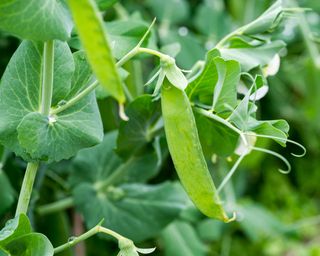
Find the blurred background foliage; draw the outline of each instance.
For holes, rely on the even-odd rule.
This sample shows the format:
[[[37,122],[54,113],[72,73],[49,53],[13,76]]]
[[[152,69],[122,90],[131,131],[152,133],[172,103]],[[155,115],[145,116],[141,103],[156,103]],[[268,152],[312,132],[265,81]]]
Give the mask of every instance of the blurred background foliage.
[[[276,159],[261,153],[253,153],[244,159],[232,180],[225,188],[226,201],[237,209],[239,221],[227,224],[205,218],[191,206],[184,210],[177,219],[152,238],[141,243],[141,246],[157,246],[156,255],[178,256],[233,255],[308,255],[315,256],[320,255],[320,111],[320,2],[312,0],[288,1],[287,6],[298,6],[313,9],[306,11],[305,18],[288,17],[274,36],[287,42],[287,49],[282,54],[280,70],[277,75],[269,78],[269,93],[259,104],[259,114],[262,119],[286,119],[290,125],[290,138],[299,142],[307,148],[307,155],[302,158],[294,158],[289,154],[297,149],[293,146],[282,148],[270,142],[264,142],[266,147],[279,151],[288,158],[292,166],[292,171],[287,176],[276,171],[282,164]],[[141,0],[113,1],[99,0],[100,9],[105,11],[105,20],[128,19],[143,22],[144,26],[157,16],[157,23],[151,44],[175,55],[179,66],[188,70],[196,61],[204,59],[206,51],[212,48],[224,36],[238,27],[251,21],[264,11],[273,2],[268,0]],[[6,151],[3,155],[9,159],[0,173],[0,209],[2,225],[13,213],[25,164]],[[35,208],[35,202],[42,204],[48,203],[63,197],[64,181],[69,175],[67,160],[39,172],[31,207]],[[37,218],[36,228],[47,234],[55,246],[66,241],[70,232],[77,232],[84,227],[78,227],[76,213],[72,208],[67,210]],[[129,76],[126,82],[133,95],[140,95],[133,83],[140,83],[143,91],[143,82],[148,79],[147,75],[152,71],[153,64],[149,59],[142,63],[134,61],[125,67],[128,71],[136,74],[134,82]],[[101,97],[99,104],[106,133],[119,127],[116,104],[112,99]],[[0,37],[0,75],[2,75],[11,56],[19,44],[19,40],[2,33]],[[115,255],[116,245],[96,237],[86,241],[87,255],[111,255]],[[177,178],[169,158],[158,173],[149,183],[154,183]],[[118,26],[116,32],[122,29],[124,37],[129,37],[134,41],[125,47],[132,48],[141,35],[138,25],[134,27],[130,22],[134,29],[129,29],[129,22]],[[217,181],[232,165],[227,159],[220,159],[215,167],[218,174]],[[77,40],[70,40],[70,45],[76,49]],[[73,255],[71,250],[60,255]],[[119,49],[119,56],[124,52],[128,50]],[[78,256],[85,250],[80,247]]]

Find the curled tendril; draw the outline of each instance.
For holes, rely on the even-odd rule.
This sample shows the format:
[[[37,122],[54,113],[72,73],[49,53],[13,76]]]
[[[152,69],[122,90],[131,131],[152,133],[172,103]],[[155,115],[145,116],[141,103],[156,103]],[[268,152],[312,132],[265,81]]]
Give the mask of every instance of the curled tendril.
[[[287,143],[287,142],[297,146],[298,147],[302,150],[302,153],[298,154],[292,153],[290,154],[296,157],[301,157],[305,156],[305,155],[307,151],[305,147],[301,144],[295,141],[285,138],[283,138],[275,136],[270,135],[256,134],[245,133],[246,136],[254,136],[264,138],[268,138],[276,140],[279,140],[283,142]]]
[[[251,147],[252,150],[263,152],[274,156],[283,161],[287,167],[287,170],[279,169],[278,169],[280,173],[286,174],[290,173],[291,169],[291,166],[288,160],[284,157],[278,153],[271,150],[266,149],[258,147]]]

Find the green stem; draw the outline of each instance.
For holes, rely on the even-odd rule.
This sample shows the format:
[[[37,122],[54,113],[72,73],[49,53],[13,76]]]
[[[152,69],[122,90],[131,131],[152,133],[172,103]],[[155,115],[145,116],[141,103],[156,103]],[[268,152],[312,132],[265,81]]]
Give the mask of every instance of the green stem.
[[[239,35],[240,35],[244,32],[241,31],[246,27],[244,26],[245,27],[241,27],[232,32],[227,35],[221,40],[216,44],[216,48],[219,49],[223,48],[225,44],[228,40],[234,36]]]
[[[99,84],[100,83],[96,80],[90,85],[88,87],[78,94],[73,98],[63,105],[50,111],[50,115],[55,115],[65,110],[74,105],[94,90],[96,89]],[[146,48],[135,47],[120,60],[116,63],[116,67],[120,67],[136,55],[140,53],[148,53],[159,57],[160,58],[168,58],[169,56],[162,53],[158,51]],[[130,101],[132,101],[133,97],[132,96],[126,87],[124,87],[125,92]]]
[[[52,99],[53,87],[53,83],[54,61],[54,43],[53,41],[49,41],[44,43],[43,68],[42,92],[41,109],[41,113],[45,115],[49,115]]]
[[[97,191],[107,187],[115,183],[119,177],[120,177],[127,171],[127,167],[130,166],[130,165],[135,158],[136,157],[131,157],[125,163],[120,165],[113,173],[113,174],[108,177],[109,178],[103,181],[97,182],[96,182],[94,186]]]
[[[200,114],[201,114],[222,124],[229,128],[238,134],[242,140],[245,145],[248,145],[248,143],[243,132],[234,126],[229,122],[226,120],[222,118],[217,115],[214,114],[209,111],[204,110],[200,108],[194,107],[194,110]]]
[[[22,188],[21,188],[17,207],[15,216],[17,216],[23,213],[26,214],[27,212],[30,200],[34,182],[38,168],[39,164],[38,162],[29,162],[27,166],[26,172],[23,181]]]
[[[156,56],[160,58],[168,58],[169,56],[160,52],[156,50],[151,49],[142,47],[141,47],[139,48],[138,49],[138,53],[145,53],[150,54]]]
[[[55,109],[51,110],[50,114],[53,115],[55,115],[65,110],[74,105],[82,99],[89,94],[98,87],[99,83],[97,80],[95,81],[85,89],[78,94],[63,105]]]
[[[101,226],[101,223],[100,223],[88,231],[81,235],[77,237],[72,237],[72,239],[66,243],[54,249],[54,254],[60,253],[61,252],[93,236],[98,233],[103,233],[112,236],[118,240],[124,239],[128,239],[109,229],[105,228]]]
[[[43,71],[42,88],[41,109],[41,113],[45,115],[49,115],[51,106],[53,89],[53,84],[54,62],[54,41],[49,41],[44,43],[43,62]],[[27,212],[31,196],[34,182],[39,165],[39,162],[29,162],[27,166],[26,172],[24,177],[23,182],[18,201],[16,212],[16,216],[23,213],[26,214]]]
[[[39,206],[37,210],[37,211],[40,215],[44,215],[59,211],[64,210],[73,206],[74,205],[74,201],[72,197],[69,197],[65,198],[56,202],[51,203],[46,205]]]

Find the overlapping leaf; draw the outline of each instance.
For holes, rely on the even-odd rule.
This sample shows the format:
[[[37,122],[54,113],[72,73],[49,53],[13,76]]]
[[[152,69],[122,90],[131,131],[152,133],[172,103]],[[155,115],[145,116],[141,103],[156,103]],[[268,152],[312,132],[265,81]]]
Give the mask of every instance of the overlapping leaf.
[[[22,214],[13,219],[9,220],[4,228],[0,232],[0,253],[2,249],[5,255],[20,256],[20,255],[31,256],[44,256],[42,255],[50,256],[54,254],[53,246],[50,242],[47,237],[42,234],[32,232],[30,223],[26,215]]]
[[[207,59],[204,67],[200,75],[193,80],[187,87],[187,93],[190,98],[198,101],[209,106],[213,110],[219,113],[225,111],[229,110],[237,105],[237,84],[239,83],[240,75],[240,66],[238,62],[233,60],[227,61],[221,58],[218,50],[214,49],[207,53]]]
[[[96,102],[94,93],[90,94],[66,110],[55,115],[49,116],[42,115],[39,111],[41,103],[41,86],[42,52],[43,48],[42,44],[33,43],[29,41],[24,41],[15,53],[10,62],[5,72],[1,82],[0,91],[0,115],[1,119],[0,128],[0,141],[7,147],[27,160],[46,160],[50,162],[68,158],[75,154],[79,149],[97,144],[101,141],[103,135],[102,130],[102,126]],[[67,44],[57,41],[55,45],[55,51],[56,55],[54,65],[55,76],[54,77],[53,106],[57,106],[64,103],[72,98],[79,93],[82,89],[86,87],[91,79],[91,73],[90,68],[85,59],[84,53],[76,53],[73,58]]]
[[[72,22],[67,10],[62,1],[50,0],[32,0],[28,1],[22,0],[2,0],[0,4],[0,30],[3,30],[21,38],[38,41],[46,41],[54,39],[66,40],[70,37],[72,26]]]
[[[135,241],[140,241],[157,234],[160,230],[177,216],[185,204],[185,195],[179,185],[168,183],[170,182],[157,185],[147,185],[136,183],[145,181],[154,176],[158,172],[157,158],[154,152],[140,156],[133,156],[124,162],[115,154],[114,149],[116,145],[117,132],[113,132],[106,135],[103,143],[90,150],[82,150],[77,156],[74,161],[74,168],[70,181],[74,188],[73,193],[76,205],[80,212],[84,215],[87,226],[91,227],[104,218],[104,225]]]
[[[119,134],[117,142],[117,151],[121,156],[126,157],[145,145],[146,144],[151,142],[153,138],[157,133],[163,127],[163,123],[160,119],[160,106],[159,102],[153,101],[152,95],[144,95],[137,98],[127,106],[126,111],[127,116],[129,117],[129,121],[123,121],[120,123]]]

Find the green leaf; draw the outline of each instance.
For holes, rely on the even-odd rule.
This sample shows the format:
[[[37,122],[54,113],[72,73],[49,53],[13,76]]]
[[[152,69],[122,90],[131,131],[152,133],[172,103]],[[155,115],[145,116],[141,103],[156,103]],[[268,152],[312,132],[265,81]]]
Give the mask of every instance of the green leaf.
[[[121,121],[119,130],[119,134],[117,142],[117,151],[121,156],[126,157],[130,155],[138,150],[148,143],[152,141],[154,137],[159,131],[163,127],[163,123],[160,119],[160,106],[159,102],[153,101],[152,95],[142,95],[130,103],[126,108],[126,114],[130,120],[126,121]]]
[[[253,21],[245,26],[244,27],[242,31],[245,34],[249,34],[251,35],[265,32],[271,30],[277,26],[282,17],[283,12],[282,1],[283,0],[277,0],[273,5],[269,7],[266,11]]]
[[[16,0],[2,0],[0,4],[0,29],[24,39],[39,41],[46,41],[54,39],[58,39],[64,41],[70,37],[72,26],[72,22],[68,12],[64,5],[61,1],[51,0],[34,1]]]
[[[147,154],[138,156],[132,156],[125,162],[115,153],[117,134],[117,132],[111,132],[106,134],[102,143],[92,148],[82,150],[78,153],[73,162],[73,170],[70,179],[72,186],[78,185],[83,182],[91,182],[95,186],[99,186],[104,183],[106,187],[116,185],[123,182],[142,182],[147,180],[154,176],[158,172],[156,152],[148,152]]]
[[[221,55],[224,59],[230,60],[234,60],[238,61],[241,65],[243,71],[247,71],[252,69],[255,67],[260,66],[262,67],[268,64],[279,51],[285,47],[285,42],[278,40],[268,43],[264,43],[257,46],[250,44],[246,42],[242,42],[241,47],[231,48],[224,48],[220,49]]]
[[[20,255],[27,256],[50,256],[54,254],[54,249],[47,237],[42,234],[38,233],[31,233],[19,237],[12,241],[7,244],[6,243],[5,249],[9,254],[11,256],[22,256]]]
[[[199,256],[203,256],[208,255],[208,248],[200,239],[194,228],[186,222],[180,221],[176,221],[171,224],[162,232],[161,237],[163,241],[164,245],[165,255],[169,256],[173,255],[178,256],[192,256],[196,255]]]
[[[90,183],[82,183],[74,189],[75,202],[79,211],[83,214],[88,227],[95,225],[100,219],[105,218],[104,225],[113,230],[135,241],[141,241],[154,236],[160,232],[164,227],[177,217],[185,205],[185,196],[181,187],[176,184],[167,182],[158,185],[126,184],[116,187],[110,187],[104,191],[97,191]]]
[[[21,255],[26,256],[50,256],[54,254],[53,246],[50,242],[47,237],[42,234],[38,233],[31,233],[31,226],[29,220],[26,215],[22,214],[13,219],[9,220],[4,228],[0,232],[0,250],[5,251],[4,255],[21,256]]]
[[[240,213],[243,218],[241,222],[239,222],[243,230],[249,238],[253,241],[257,241],[260,239],[265,238],[270,236],[274,236],[278,235],[286,230],[286,226],[269,211],[261,206],[250,202],[246,202],[239,206],[237,211]]]
[[[95,0],[100,10],[106,10],[113,6],[114,4],[118,2],[118,0]]]
[[[194,112],[200,140],[204,155],[205,155],[206,159],[211,160],[213,155],[216,154],[220,156],[230,156],[234,151],[238,143],[239,135],[235,132],[222,124],[217,122],[202,115],[196,112]]]
[[[50,162],[59,160],[71,157],[81,148],[92,146],[100,142],[103,136],[102,125],[94,93],[88,95],[71,107],[55,115],[45,116],[39,113],[39,109],[41,104],[40,94],[41,90],[41,65],[43,45],[33,43],[29,41],[24,41],[15,53],[10,62],[4,74],[0,87],[0,116],[2,121],[0,125],[0,141],[6,146],[22,157],[26,160],[46,160]],[[67,44],[57,41],[55,45],[56,56],[54,66],[55,76],[54,80],[53,103],[62,104],[76,96],[80,91],[86,87],[91,79],[91,71],[83,53],[75,53],[73,59]],[[76,65],[75,72],[73,66]]]
[[[215,58],[220,56],[220,52],[216,49],[213,49],[207,53],[205,65],[200,74],[191,81],[186,89],[186,92],[189,98],[193,101],[198,99],[201,102],[206,102],[207,104],[211,104],[213,99],[212,95],[215,83],[216,83],[218,78],[217,74],[217,70],[215,62]]]
[[[130,18],[127,20],[121,20],[109,22],[106,23],[106,27],[109,40],[114,56],[118,59],[122,58],[122,57],[136,46],[147,31],[149,26],[146,22],[134,18]],[[143,43],[147,44],[150,34]]]
[[[101,85],[116,99],[122,104],[125,102],[125,96],[117,69],[114,61],[105,29],[104,29],[102,17],[99,12],[98,8],[93,0],[67,0],[77,29],[78,34],[88,58],[90,64]]]
[[[210,36],[210,38],[214,43],[227,34],[231,29],[231,19],[229,15],[225,12],[224,3],[220,0],[214,1],[206,1],[202,4],[196,9],[196,14],[194,19],[194,23],[196,27],[202,34]]]
[[[218,80],[214,88],[213,100],[212,109],[218,113],[230,110],[230,106],[232,109],[237,103],[237,86],[239,82],[240,78],[240,66],[238,62],[230,60],[231,61],[226,61],[218,56],[215,60],[218,76]]]
[[[173,23],[174,24],[182,21],[186,19],[189,15],[189,6],[188,1],[184,0],[148,0],[146,3],[152,10],[157,19],[161,20],[159,21],[167,20]]]
[[[22,214],[12,219],[7,221],[6,225],[5,226],[0,232],[0,247],[25,234],[27,234],[31,232],[31,226],[29,221],[26,215]]]
[[[191,82],[187,88],[187,93],[189,97],[193,100],[198,100],[203,104],[210,105],[214,111],[219,113],[221,112],[228,111],[237,105],[237,85],[240,79],[240,66],[238,62],[232,60],[226,61],[220,57],[219,50],[214,49],[207,53],[207,58],[206,63],[201,73]]]
[[[0,208],[0,215],[6,212],[12,205],[15,201],[16,193],[12,186],[11,185],[9,180],[6,175],[0,167],[0,203],[1,201]]]
[[[197,227],[197,231],[201,239],[207,241],[218,241],[222,238],[224,229],[224,225],[223,223],[216,220],[210,219],[205,219],[198,223]]]
[[[284,120],[273,120],[267,121],[269,120],[258,121],[252,118],[249,118],[249,130],[254,132],[258,134],[267,135],[276,137],[281,139],[273,139],[281,145],[284,146],[287,144],[285,142],[288,136],[289,127],[288,123]]]
[[[284,120],[264,120],[260,121],[256,120],[255,115],[257,108],[251,101],[250,103],[250,97],[253,87],[252,87],[241,101],[233,112],[228,119],[231,122],[242,131],[245,132],[251,131],[258,134],[272,136],[279,138],[280,139],[273,139],[281,145],[285,147],[285,141],[288,136],[289,127],[288,123]]]

